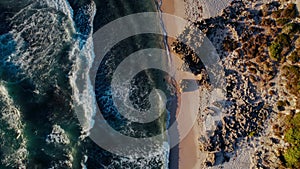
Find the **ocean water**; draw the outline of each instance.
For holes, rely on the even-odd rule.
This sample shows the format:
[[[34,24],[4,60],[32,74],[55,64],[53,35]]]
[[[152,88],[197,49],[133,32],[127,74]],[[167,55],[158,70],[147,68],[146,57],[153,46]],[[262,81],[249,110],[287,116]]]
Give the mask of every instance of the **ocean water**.
[[[39,1],[27,0],[15,2],[11,0],[2,0],[0,6],[0,71],[0,168],[92,168],[168,168],[168,150],[163,149],[157,154],[148,153],[147,157],[136,159],[130,156],[124,157],[116,155],[105,150],[97,145],[89,138],[87,129],[93,125],[81,126],[74,111],[74,104],[81,99],[87,99],[76,95],[76,72],[85,60],[87,66],[92,64],[94,57],[92,37],[93,33],[111,21],[126,15],[139,12],[150,12],[157,11],[158,2],[146,0],[135,1],[99,0],[92,1],[68,0],[43,0]],[[158,134],[167,128],[168,116],[167,111],[159,119],[148,125],[142,125],[130,122],[118,117],[118,112],[112,109],[111,99],[102,99],[109,90],[109,80],[113,69],[129,54],[144,48],[159,48],[164,49],[164,37],[151,34],[145,34],[128,38],[116,45],[106,57],[108,64],[99,66],[96,83],[95,99],[96,103],[91,100],[83,100],[84,116],[92,117],[94,110],[93,106],[98,106],[105,116],[108,123],[121,133],[134,137],[148,137]],[[133,88],[131,95],[138,108],[145,109],[149,108],[149,99],[135,99],[137,95],[149,96],[151,88],[158,87],[167,92],[172,93],[163,79],[166,75],[154,70],[143,72],[138,75],[135,81],[132,81],[133,86],[146,86],[147,90],[143,88]],[[81,70],[88,74],[88,69],[84,67]],[[119,55],[121,50],[123,55]]]

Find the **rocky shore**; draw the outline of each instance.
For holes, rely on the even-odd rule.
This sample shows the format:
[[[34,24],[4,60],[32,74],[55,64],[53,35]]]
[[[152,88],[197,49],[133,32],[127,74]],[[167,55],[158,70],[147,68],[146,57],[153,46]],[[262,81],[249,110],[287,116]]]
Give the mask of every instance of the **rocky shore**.
[[[201,56],[197,56],[187,44],[196,44],[201,36],[206,36],[212,42],[221,58],[221,63],[224,68],[226,83],[226,98],[220,119],[199,138],[199,151],[207,153],[207,157],[202,167],[218,167],[222,166],[226,168],[260,168],[297,168],[297,158],[294,164],[287,153],[297,145],[290,142],[286,133],[289,129],[295,131],[295,126],[289,127],[290,119],[298,113],[300,108],[299,99],[299,35],[300,31],[299,24],[299,14],[296,4],[291,1],[278,2],[254,1],[232,1],[229,6],[225,8],[221,14],[206,19],[202,17],[203,7],[198,4],[198,8],[193,10],[186,8],[187,17],[192,18],[193,24],[203,33],[198,33],[199,37],[193,36],[197,30],[186,29],[172,45],[172,51],[178,54],[186,63],[196,76],[202,76],[199,85],[208,89],[212,86],[206,72],[207,70],[201,61]],[[199,117],[199,121],[204,123],[208,121],[209,114],[216,114],[216,111],[212,110]],[[191,2],[185,1],[187,7]]]

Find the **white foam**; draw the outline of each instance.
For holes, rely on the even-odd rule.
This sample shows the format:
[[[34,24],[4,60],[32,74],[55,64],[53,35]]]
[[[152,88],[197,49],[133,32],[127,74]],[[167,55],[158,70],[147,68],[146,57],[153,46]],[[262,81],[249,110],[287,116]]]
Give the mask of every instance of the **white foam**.
[[[22,122],[22,119],[21,114],[19,110],[15,105],[13,101],[10,97],[7,89],[6,86],[1,83],[0,84],[0,110],[1,114],[0,115],[1,119],[0,120],[1,124],[5,124],[9,127],[0,129],[1,135],[1,137],[6,137],[7,133],[6,134],[6,130],[9,130],[16,134],[17,134],[17,136],[14,140],[18,142],[6,142],[4,141],[1,146],[3,146],[2,152],[4,158],[0,160],[4,164],[11,167],[20,168],[24,168],[25,166],[24,162],[28,155],[28,152],[26,148],[26,139],[23,133],[24,125]],[[11,135],[7,136],[11,138]]]
[[[70,77],[70,83],[73,90],[73,98],[75,102],[75,110],[77,114],[79,120],[80,120],[83,131],[86,135],[82,137],[88,136],[90,129],[94,126],[94,122],[93,118],[96,113],[97,104],[95,98],[94,88],[92,82],[90,78],[90,70],[92,66],[95,57],[94,50],[92,35],[92,30],[82,49],[80,51],[79,46],[81,39],[77,39],[76,47],[74,48],[73,53],[70,54],[70,60],[76,60],[73,67],[73,71]],[[93,12],[90,17],[90,25],[92,28],[93,18],[96,12],[95,4],[92,4],[91,12]],[[72,57],[77,56],[76,59]]]
[[[70,5],[68,1],[66,0],[43,0],[39,2],[45,4],[46,4],[46,5],[55,9],[62,12],[68,16],[70,17],[68,18],[73,18],[73,10]]]
[[[96,112],[96,106],[97,106],[95,98],[95,94],[93,88],[93,87],[89,74],[89,69],[91,68],[93,59],[94,57],[93,51],[92,40],[90,37],[87,41],[87,45],[84,46],[78,57],[75,58],[75,64],[73,68],[73,72],[71,76],[70,77],[70,83],[73,90],[73,98],[75,102],[75,110],[80,121],[81,119],[81,125],[84,131],[89,135],[88,131],[93,127],[94,123],[94,122],[93,118]],[[75,49],[75,51],[77,50],[79,49]],[[79,47],[79,42],[78,45]]]
[[[49,75],[57,61],[56,56],[64,46],[72,43],[75,28],[71,26],[73,12],[67,1],[57,0],[53,1],[42,1],[33,3],[22,10],[11,19],[12,30],[10,32],[13,36],[14,40],[16,43],[16,51],[7,58],[6,62],[11,63],[20,69],[18,73],[23,75],[32,79],[38,91],[42,89],[44,85],[49,85],[49,82],[54,84],[57,79]],[[54,12],[48,8],[53,8],[63,13],[68,17],[64,17],[60,20],[62,14],[59,12]],[[22,35],[28,36],[25,42]]]

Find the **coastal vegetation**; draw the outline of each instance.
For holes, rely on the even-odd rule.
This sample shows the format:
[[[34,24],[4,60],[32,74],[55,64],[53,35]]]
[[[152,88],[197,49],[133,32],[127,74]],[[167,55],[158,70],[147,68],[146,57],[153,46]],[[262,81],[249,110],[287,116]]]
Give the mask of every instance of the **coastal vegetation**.
[[[280,76],[284,79],[284,87],[288,93],[296,98],[296,102],[293,107],[289,102],[293,100],[287,100],[283,101],[281,100],[277,102],[277,107],[279,111],[287,111],[286,107],[290,107],[289,110],[289,114],[285,116],[284,122],[280,128],[284,128],[283,133],[284,137],[284,141],[289,144],[283,153],[283,161],[285,166],[289,168],[300,168],[300,114],[296,110],[300,108],[299,100],[300,88],[300,76],[299,57],[300,51],[299,44],[300,23],[294,19],[298,16],[298,12],[295,4],[288,4],[286,8],[275,11],[272,13],[272,17],[276,18],[276,22],[277,26],[282,27],[281,33],[277,35],[275,39],[269,47],[269,54],[272,60],[281,62]],[[278,129],[278,125],[276,128]]]
[[[253,19],[253,21],[244,25],[232,24],[230,29],[234,29],[237,36],[232,36],[231,32],[222,40],[222,49],[228,53],[235,52],[241,58],[245,58],[245,69],[234,69],[234,72],[241,71],[242,74],[245,70],[249,74],[249,80],[252,84],[261,87],[268,86],[269,97],[278,96],[281,100],[274,97],[275,105],[270,108],[277,112],[279,124],[274,123],[273,129],[274,135],[270,139],[276,146],[281,147],[274,151],[274,156],[268,154],[268,159],[279,158],[277,166],[284,166],[290,168],[300,168],[300,115],[298,111],[300,107],[299,97],[300,93],[300,69],[299,65],[300,51],[300,25],[296,5],[292,3],[288,4],[280,4],[276,2],[271,2],[263,7],[261,11],[256,12],[252,11],[252,16],[249,20]],[[231,124],[235,122],[248,129],[239,132],[244,132],[250,138],[257,137],[260,133],[259,127],[264,123],[256,122],[254,117],[247,116],[247,119],[251,119],[252,123],[256,123],[257,129],[243,124],[238,118],[243,112],[236,111],[233,117],[234,120],[228,118],[224,119],[227,124],[224,126],[229,129]],[[271,162],[261,157],[261,161],[267,161],[265,165],[258,164],[259,167],[273,168],[275,161]],[[254,20],[256,15],[261,16],[260,19]],[[279,90],[270,89],[278,86]],[[237,20],[243,17],[236,16]],[[223,139],[229,142],[226,136]],[[241,78],[238,83],[243,83]],[[239,84],[233,83],[233,87]],[[273,151],[265,149],[267,152]],[[230,144],[224,147],[230,147]],[[237,63],[234,59],[233,63]],[[240,130],[235,128],[232,130]],[[252,112],[247,110],[248,113]],[[235,95],[239,95],[237,92]]]
[[[254,47],[257,45],[263,48],[262,43],[264,43],[263,35],[259,38],[255,40],[250,39],[243,47],[248,59],[256,58],[256,63],[258,66],[247,68],[248,72],[255,75],[258,72],[263,72],[267,74],[273,73],[272,69],[267,73],[271,65],[273,65],[278,72],[279,73],[274,75],[280,78],[280,80],[277,85],[282,87],[284,92],[277,93],[270,89],[270,94],[273,95],[279,94],[283,100],[278,100],[276,108],[280,113],[278,115],[278,119],[283,118],[284,120],[274,125],[274,133],[279,139],[283,135],[284,137],[283,142],[288,143],[289,146],[283,146],[277,155],[282,161],[282,165],[289,168],[300,168],[300,112],[299,114],[300,104],[299,98],[300,92],[300,68],[299,64],[300,58],[300,25],[298,17],[299,13],[295,4],[279,5],[276,1],[263,6],[262,11],[263,16],[261,19],[260,25],[264,27],[269,31],[264,35],[271,37],[267,48],[269,57],[270,57],[271,61],[267,62],[268,59],[263,59],[263,50],[258,50]],[[249,137],[253,137],[253,132],[250,132]],[[261,66],[263,71],[258,71]],[[249,53],[247,49],[251,50]],[[270,77],[267,81],[271,80]],[[281,5],[284,8],[280,8]]]
[[[291,46],[291,42],[290,38],[287,34],[283,33],[280,33],[276,38],[271,44],[269,48],[269,52],[271,59],[275,60],[276,61],[283,61],[284,59],[285,54],[290,50]]]
[[[269,48],[270,56],[273,60],[277,61],[281,60],[281,53],[283,49],[282,45],[281,44],[276,42],[272,42],[270,47]]]
[[[300,24],[298,23],[289,23],[285,25],[284,26],[282,30],[283,33],[293,36],[295,34],[300,32]]]
[[[289,147],[284,154],[284,158],[286,162],[286,166],[290,168],[300,168],[300,125],[300,115],[299,113],[292,116],[289,116],[286,126],[287,126],[287,129],[284,137],[286,142],[289,143],[290,146]]]

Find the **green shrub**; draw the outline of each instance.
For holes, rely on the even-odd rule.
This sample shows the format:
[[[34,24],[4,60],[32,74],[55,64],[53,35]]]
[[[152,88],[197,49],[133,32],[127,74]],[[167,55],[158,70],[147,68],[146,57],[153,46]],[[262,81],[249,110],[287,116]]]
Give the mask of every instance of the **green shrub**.
[[[290,38],[287,34],[283,33],[282,33],[278,35],[275,40],[278,44],[279,43],[284,47],[290,47],[291,46],[291,42]]]
[[[283,27],[282,32],[286,34],[292,35],[296,34],[300,32],[300,24],[298,23],[291,23],[287,24]]]
[[[285,134],[285,141],[289,143],[290,145],[290,146],[286,151],[284,154],[284,158],[286,162],[286,166],[292,168],[300,168],[300,114],[296,114],[286,124],[288,128]]]
[[[281,60],[281,53],[283,49],[282,45],[280,43],[272,42],[270,47],[269,48],[269,53],[272,60],[279,61]]]
[[[290,19],[286,18],[280,18],[276,20],[276,24],[279,26],[282,26],[286,24],[291,21]]]
[[[279,61],[284,61],[285,59],[286,54],[291,50],[291,42],[290,38],[287,34],[281,33],[283,34],[279,34],[276,38],[271,44],[269,47],[269,54],[272,60]]]
[[[251,131],[248,136],[249,137],[255,137],[253,136],[257,133],[255,131]]]
[[[288,130],[285,135],[285,140],[289,143],[293,145],[297,145],[300,144],[300,130],[299,126],[294,126]]]
[[[300,147],[293,146],[293,147],[288,148],[286,152],[284,154],[284,158],[286,162],[286,166],[290,168],[300,168],[300,161],[299,163],[300,157]]]

